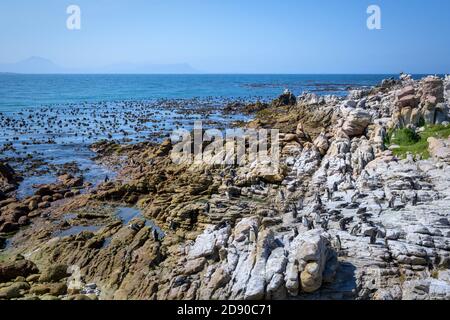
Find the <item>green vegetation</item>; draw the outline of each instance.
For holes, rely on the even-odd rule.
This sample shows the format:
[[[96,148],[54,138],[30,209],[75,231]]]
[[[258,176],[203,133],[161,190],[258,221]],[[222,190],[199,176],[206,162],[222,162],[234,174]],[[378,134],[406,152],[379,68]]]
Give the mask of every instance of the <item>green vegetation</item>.
[[[428,159],[430,156],[428,149],[428,144],[427,140],[429,137],[446,138],[450,136],[450,126],[438,125],[434,125],[430,126],[425,126],[424,131],[417,134],[413,129],[403,128],[388,132],[385,142],[387,146],[396,145],[399,147],[392,150],[397,157],[405,158],[408,152],[416,155],[420,155],[424,159]]]
[[[8,255],[4,253],[0,253],[0,263],[1,263],[5,262],[9,260],[9,256]]]

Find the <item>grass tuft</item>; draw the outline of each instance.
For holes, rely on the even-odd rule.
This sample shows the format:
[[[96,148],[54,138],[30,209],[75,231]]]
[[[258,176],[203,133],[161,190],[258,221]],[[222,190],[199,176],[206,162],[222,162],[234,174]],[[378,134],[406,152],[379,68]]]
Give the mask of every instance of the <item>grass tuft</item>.
[[[424,159],[428,159],[430,156],[428,149],[428,144],[427,140],[429,137],[444,138],[448,138],[450,135],[450,125],[446,126],[442,125],[431,125],[429,126],[425,126],[423,131],[417,134],[413,129],[403,128],[388,132],[385,142],[386,146],[397,145],[397,148],[393,149],[393,153],[400,158],[405,158],[408,153],[415,155],[420,155]]]

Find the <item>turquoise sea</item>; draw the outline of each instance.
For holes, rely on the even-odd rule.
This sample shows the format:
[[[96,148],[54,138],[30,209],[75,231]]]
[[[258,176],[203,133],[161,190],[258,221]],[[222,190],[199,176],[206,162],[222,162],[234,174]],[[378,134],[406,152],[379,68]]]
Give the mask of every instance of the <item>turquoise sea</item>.
[[[305,91],[321,94],[328,94],[345,95],[349,88],[371,86],[376,84],[385,79],[395,75],[40,75],[0,74],[0,111],[11,111],[21,107],[38,107],[42,105],[107,101],[127,101],[161,99],[187,99],[195,97],[205,98],[210,97],[237,98],[261,98],[268,99],[273,98],[287,88],[298,95]]]

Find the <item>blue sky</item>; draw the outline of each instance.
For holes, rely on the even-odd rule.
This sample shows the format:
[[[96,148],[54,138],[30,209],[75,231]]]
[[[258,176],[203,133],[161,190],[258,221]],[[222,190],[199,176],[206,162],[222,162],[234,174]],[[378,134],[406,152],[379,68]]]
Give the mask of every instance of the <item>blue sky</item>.
[[[9,63],[35,56],[45,57],[62,66],[76,68],[86,68],[126,62],[139,63],[188,63],[197,70],[213,73],[396,73],[403,71],[414,73],[450,73],[450,1],[444,0],[204,0],[0,0],[0,63]],[[82,12],[82,30],[69,32],[66,27],[66,7],[71,4],[79,5]],[[368,30],[366,26],[367,15],[366,10],[370,4],[380,5],[382,12],[382,30]]]

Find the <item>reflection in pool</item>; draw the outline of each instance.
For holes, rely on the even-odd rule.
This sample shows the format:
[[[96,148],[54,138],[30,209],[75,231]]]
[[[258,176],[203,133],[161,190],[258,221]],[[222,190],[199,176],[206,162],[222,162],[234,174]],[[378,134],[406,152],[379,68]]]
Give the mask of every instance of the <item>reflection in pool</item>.
[[[84,231],[94,232],[98,231],[101,227],[101,226],[90,225],[88,226],[73,226],[70,228],[69,229],[55,232],[53,236],[62,237],[76,235]]]
[[[164,231],[160,228],[152,221],[143,217],[141,211],[135,208],[125,207],[118,207],[116,211],[116,216],[122,221],[123,225],[128,225],[133,219],[138,218],[145,220],[145,225],[156,231],[161,240],[165,235]],[[104,226],[94,225],[75,225],[66,230],[62,230],[54,232],[53,237],[64,237],[69,236],[76,235],[84,231],[96,232]],[[77,214],[71,213],[64,216],[63,219],[66,221],[77,218]],[[111,238],[106,238],[103,247],[107,247],[111,241]]]
[[[162,239],[165,235],[164,231],[160,228],[152,221],[148,219],[147,219],[142,215],[141,211],[135,208],[125,207],[119,207],[117,211],[117,216],[120,218],[124,225],[130,224],[128,223],[135,218],[141,218],[145,220],[145,225],[149,227],[153,230],[156,230],[160,239]]]

